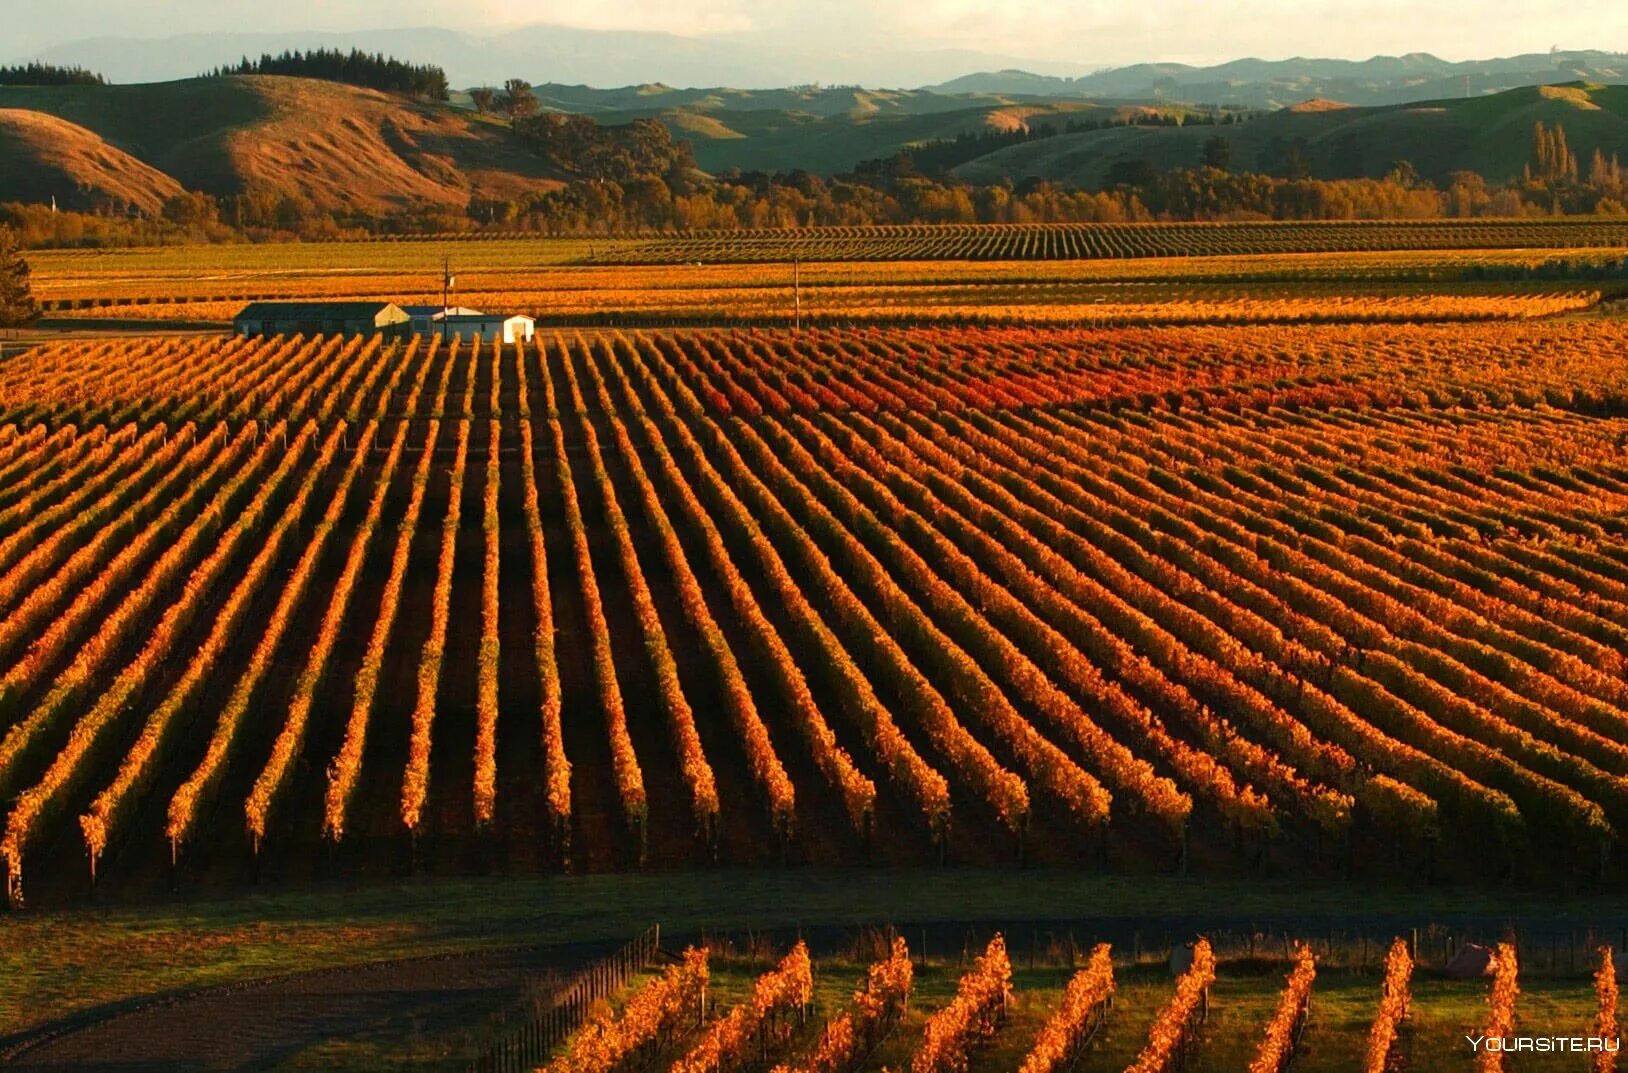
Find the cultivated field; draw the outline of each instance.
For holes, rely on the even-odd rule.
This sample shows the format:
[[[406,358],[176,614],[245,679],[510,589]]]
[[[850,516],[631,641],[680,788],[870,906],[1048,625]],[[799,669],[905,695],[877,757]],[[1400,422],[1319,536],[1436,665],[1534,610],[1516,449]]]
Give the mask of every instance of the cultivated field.
[[[1547,220],[1326,222],[918,225],[700,233],[619,243],[600,256],[629,263],[782,261],[796,255],[809,260],[1063,260],[1390,250],[1446,250],[1576,246],[1621,246],[1628,243],[1628,223],[1618,221]]]
[[[1625,589],[1622,324],[1598,319],[1559,324],[1058,330],[567,333],[508,349],[354,340],[167,340],[43,346],[4,366],[0,567],[5,861],[18,902],[30,887],[138,882],[172,857],[186,874],[241,874],[251,862],[296,877],[325,855],[343,870],[391,870],[412,861],[599,870],[708,861],[1111,862],[1118,867],[1581,879],[1619,874],[1610,852],[1625,812]]]
[[[417,240],[385,243],[44,252],[34,257],[35,287],[48,316],[67,326],[119,322],[151,326],[226,324],[245,302],[263,300],[379,300],[439,305],[442,258],[448,253],[458,282],[454,302],[494,311],[519,312],[564,325],[791,324],[800,312],[804,323],[907,323],[919,321],[1090,324],[1389,321],[1514,319],[1581,310],[1622,292],[1628,232],[1606,222],[1555,226],[1534,222],[1519,248],[1411,249],[1376,241],[1376,249],[1263,254],[1241,239],[1234,254],[1154,256],[1131,260],[930,260],[931,251],[902,251],[908,259],[891,260],[867,254],[887,244],[876,235],[833,260],[790,264],[799,247],[787,234],[751,232],[738,237],[775,252],[750,265],[696,252],[672,264],[612,264],[635,240],[481,239],[448,243]],[[1460,242],[1477,236],[1445,225]]]
[[[779,930],[745,952],[713,942],[707,1025],[645,1017],[660,1039],[621,1038],[644,1063],[688,1073],[1061,1072],[1094,1023],[1079,1070],[1149,1069],[1190,1038],[1188,1070],[1279,1069],[1270,1041],[1298,1037],[1295,1070],[1474,1068],[1463,1034],[1501,1025],[1585,1035],[1614,998],[1590,978],[1628,916],[1617,890],[1628,801],[1628,324],[1621,318],[1628,225],[1600,221],[958,228],[45,252],[31,257],[48,324],[0,362],[0,856],[14,913],[0,913],[0,1034],[68,1015],[98,1023],[34,1050],[42,1067],[108,1044],[156,1069],[183,1060],[190,1017],[223,1017],[211,1053],[282,1069],[458,1068],[545,999],[524,973],[660,919],[685,936]],[[246,339],[215,332],[249,299],[367,299],[435,305],[448,251],[461,304],[539,316],[538,338],[522,347],[354,337]],[[403,967],[332,977],[334,1000],[302,1021],[303,977],[268,985],[267,1010],[233,990],[107,1022],[107,1010],[158,991],[383,958]],[[908,1006],[852,998],[888,947],[844,948],[833,931],[903,922],[915,979]],[[617,1020],[661,966],[618,988],[589,1035],[554,1051],[555,1073],[619,1072]],[[1383,983],[1385,946],[1420,932],[1408,1017],[1386,1052],[1369,1049],[1403,992]],[[1464,939],[1514,943],[1519,977],[1447,980],[1441,969]],[[1165,964],[1170,947],[1204,933],[1216,941],[1215,979],[1180,984]],[[468,958],[444,974],[485,997],[419,998],[427,955]],[[808,987],[772,969],[807,925],[814,953]],[[1012,990],[974,962],[996,929],[1008,936]],[[1583,1068],[1576,1058],[1522,1056],[1519,1069]],[[132,329],[122,338],[50,338],[55,331]]]

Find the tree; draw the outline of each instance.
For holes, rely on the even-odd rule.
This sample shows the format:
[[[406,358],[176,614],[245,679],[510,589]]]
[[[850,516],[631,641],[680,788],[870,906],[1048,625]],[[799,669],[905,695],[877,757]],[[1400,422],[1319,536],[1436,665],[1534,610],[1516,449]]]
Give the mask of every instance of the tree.
[[[165,219],[184,227],[200,227],[215,223],[218,219],[218,207],[216,201],[210,195],[199,192],[182,192],[167,199],[162,208],[162,214]]]
[[[8,227],[0,226],[0,327],[14,327],[29,323],[38,316],[39,310],[28,284],[30,270],[27,261],[23,258],[21,246],[14,232]]]
[[[497,101],[497,91],[491,87],[478,87],[470,91],[471,101],[479,114],[484,115],[491,113]]]
[[[444,101],[450,96],[445,72],[435,65],[416,65],[379,54],[367,54],[356,48],[348,54],[336,49],[317,49],[306,52],[291,50],[275,56],[264,54],[256,61],[243,57],[237,65],[215,69],[213,76],[248,75],[280,75],[315,78],[418,97]]]
[[[1284,165],[1284,177],[1291,181],[1299,181],[1309,178],[1311,174],[1311,161],[1302,140],[1298,139],[1296,143],[1290,149]]]
[[[1542,121],[1534,123],[1532,161],[1528,166],[1527,175],[1538,182],[1576,181],[1578,173],[1577,159],[1567,144],[1564,128],[1558,124],[1551,130],[1545,128]]]
[[[1149,160],[1139,158],[1132,160],[1122,160],[1114,162],[1108,170],[1106,177],[1106,186],[1113,187],[1144,188],[1152,185],[1158,174]]]
[[[1411,188],[1421,185],[1421,178],[1415,165],[1407,159],[1398,159],[1390,162],[1386,170],[1386,178],[1400,185]]]
[[[502,108],[511,121],[528,118],[537,114],[540,109],[540,105],[528,81],[518,78],[510,78],[505,82]]]
[[[1201,161],[1204,166],[1224,171],[1228,169],[1231,159],[1231,147],[1228,139],[1220,135],[1213,135],[1204,142],[1202,150]]]

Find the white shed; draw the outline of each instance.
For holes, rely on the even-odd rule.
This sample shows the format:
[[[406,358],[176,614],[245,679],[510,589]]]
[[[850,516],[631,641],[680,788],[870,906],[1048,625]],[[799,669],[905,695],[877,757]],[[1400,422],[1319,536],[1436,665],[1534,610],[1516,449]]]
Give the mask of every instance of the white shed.
[[[478,314],[455,314],[446,317],[431,332],[443,327],[449,337],[467,341],[478,339],[487,342],[513,343],[519,341],[529,341],[533,338],[535,327],[534,319],[524,315]]]

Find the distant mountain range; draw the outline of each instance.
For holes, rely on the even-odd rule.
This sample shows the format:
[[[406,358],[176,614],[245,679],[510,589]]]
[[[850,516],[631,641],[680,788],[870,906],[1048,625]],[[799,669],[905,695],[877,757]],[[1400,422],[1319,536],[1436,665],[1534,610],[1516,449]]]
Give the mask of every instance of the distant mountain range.
[[[1319,96],[1362,106],[1480,95],[1513,88],[1566,81],[1628,82],[1628,54],[1599,51],[1559,51],[1459,62],[1421,53],[1356,60],[1315,58],[1241,59],[1209,67],[1157,62],[1107,68],[1091,62],[1048,62],[970,50],[898,50],[857,41],[847,48],[785,46],[742,35],[679,36],[671,33],[592,30],[540,24],[499,32],[475,33],[432,27],[336,32],[216,33],[147,38],[120,36],[94,37],[46,48],[30,56],[0,56],[0,61],[33,59],[89,67],[120,83],[167,81],[191,76],[248,55],[321,47],[368,50],[443,67],[454,87],[495,84],[512,75],[538,83],[595,86],[729,87],[756,90],[815,84],[879,88],[924,88],[938,93],[1123,100],[1162,100],[1270,109]]]
[[[0,52],[0,62],[31,59],[90,68],[121,84],[166,81],[192,76],[248,55],[324,47],[382,52],[409,61],[441,65],[453,86],[497,85],[510,76],[532,81],[612,86],[658,82],[674,86],[731,86],[752,89],[814,83],[907,87],[944,81],[974,70],[1020,66],[1049,77],[1088,74],[1094,64],[1052,63],[980,51],[951,49],[908,51],[858,43],[846,49],[780,47],[752,39],[719,35],[690,37],[656,32],[589,30],[541,24],[495,33],[472,33],[432,27],[339,32],[211,33],[148,38],[120,36],[94,37],[42,49],[29,56],[13,57]]]
[[[926,88],[943,93],[997,93],[1079,98],[1142,98],[1276,110],[1310,98],[1327,98],[1355,105],[1380,105],[1483,95],[1515,88],[1570,81],[1613,83],[1628,81],[1628,54],[1597,51],[1560,51],[1454,63],[1422,52],[1360,61],[1298,58],[1275,61],[1246,58],[1206,68],[1168,63],[1147,63],[1102,70],[1078,77],[1060,77],[1013,69],[964,75]]]

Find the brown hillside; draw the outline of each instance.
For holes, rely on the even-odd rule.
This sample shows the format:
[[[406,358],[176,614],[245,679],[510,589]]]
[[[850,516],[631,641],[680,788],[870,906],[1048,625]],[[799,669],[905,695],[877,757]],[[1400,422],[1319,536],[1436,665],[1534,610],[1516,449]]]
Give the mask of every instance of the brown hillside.
[[[156,213],[166,199],[182,190],[176,180],[108,143],[92,131],[45,113],[0,107],[0,200],[47,202],[54,196],[61,208],[84,211],[135,208],[148,213]]]
[[[269,113],[249,125],[221,133],[227,158],[239,186],[298,191],[322,207],[350,207],[373,211],[434,203],[463,207],[473,191],[496,196],[513,196],[557,181],[544,163],[510,142],[506,129],[443,106],[416,103],[374,91],[310,80],[274,77],[243,78]]]
[[[170,176],[184,187],[222,195],[258,188],[301,194],[325,210],[353,208],[371,212],[434,205],[463,208],[473,193],[508,197],[558,183],[546,164],[512,142],[507,129],[463,111],[355,87],[301,78],[249,76],[141,85],[0,88],[0,108],[28,109],[70,121],[41,127],[22,155],[25,162],[71,154],[87,133]]]
[[[1352,108],[1350,104],[1326,98],[1310,98],[1289,106],[1288,111],[1304,113],[1334,111]]]

